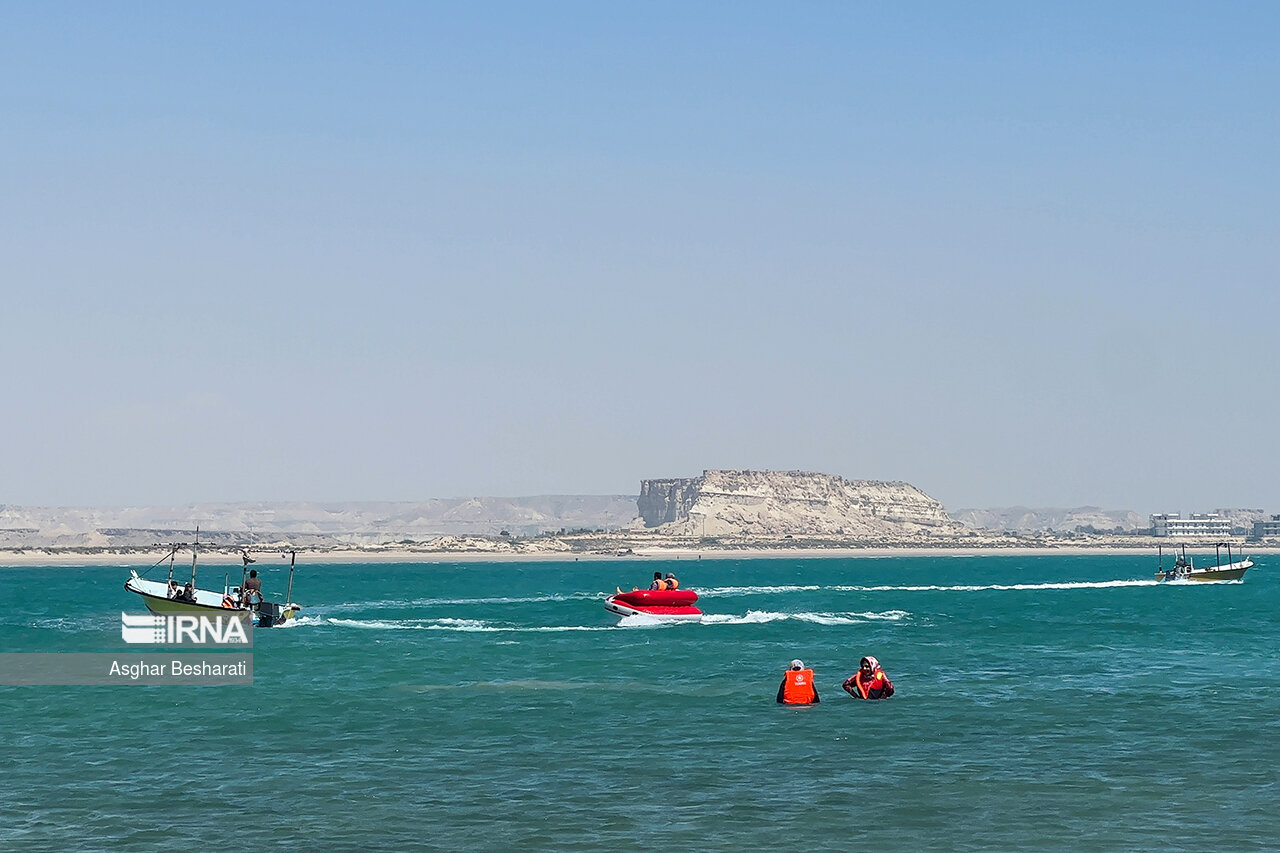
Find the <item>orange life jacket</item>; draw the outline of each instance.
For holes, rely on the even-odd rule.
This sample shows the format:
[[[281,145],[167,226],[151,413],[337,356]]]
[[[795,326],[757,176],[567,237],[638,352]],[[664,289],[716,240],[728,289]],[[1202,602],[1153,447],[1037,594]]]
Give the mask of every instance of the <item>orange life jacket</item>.
[[[787,670],[785,674],[785,684],[783,690],[783,704],[809,704],[813,703],[816,693],[814,686],[814,674],[812,669],[803,669],[801,670]]]
[[[224,608],[230,609],[234,609],[234,602],[232,598],[228,595],[223,595],[221,606]]]
[[[665,579],[666,589],[670,590],[674,590],[678,589],[679,583],[675,577]]]
[[[886,676],[882,669],[877,668],[870,677],[865,677],[863,671],[860,669],[855,673],[854,680],[855,687],[862,699],[868,699],[870,690],[883,688],[887,685],[888,681]]]

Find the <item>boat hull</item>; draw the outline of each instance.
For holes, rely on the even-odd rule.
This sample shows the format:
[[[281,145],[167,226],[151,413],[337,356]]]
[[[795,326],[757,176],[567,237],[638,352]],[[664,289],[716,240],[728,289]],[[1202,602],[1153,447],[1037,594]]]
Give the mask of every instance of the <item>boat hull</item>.
[[[637,607],[681,607],[692,606],[698,599],[697,593],[691,590],[633,590],[629,592],[619,592],[610,597],[626,605]]]
[[[701,621],[703,614],[699,609],[691,606],[677,607],[664,607],[660,606],[646,607],[635,607],[610,599],[605,600],[605,609],[622,617],[642,615],[665,621]]]
[[[161,599],[139,592],[145,606],[151,613],[164,615],[171,614],[208,614],[230,609],[168,599]]]
[[[637,590],[630,592],[620,592],[605,599],[605,609],[622,617],[642,615],[666,621],[700,621],[703,614],[694,604],[697,599],[697,594],[690,590]]]
[[[221,606],[222,594],[207,590],[196,590],[196,602],[167,598],[167,584],[131,577],[124,585],[126,590],[139,596],[148,610],[158,615],[183,614],[200,614],[209,615],[247,610],[252,613],[255,625],[259,627],[273,627],[283,624],[296,616],[300,609],[292,604],[277,608],[278,612],[272,612],[265,620],[258,607],[248,608],[229,608]]]

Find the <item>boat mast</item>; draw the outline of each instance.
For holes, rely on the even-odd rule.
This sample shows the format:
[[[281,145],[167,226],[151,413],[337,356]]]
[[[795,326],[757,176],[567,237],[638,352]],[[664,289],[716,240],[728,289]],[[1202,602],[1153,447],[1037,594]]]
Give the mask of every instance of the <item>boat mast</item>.
[[[171,545],[170,562],[168,577],[168,582],[172,585],[174,570],[174,559],[179,546],[175,545]]]
[[[193,556],[191,580],[192,587],[195,588],[196,584],[196,574],[197,570],[196,566],[198,550],[198,537],[199,529],[197,525],[196,531],[195,542],[193,549]]]
[[[291,594],[292,585],[294,577],[294,572],[296,556],[296,551],[290,551],[290,558],[291,562],[290,567],[290,572],[285,601],[285,605],[292,603]]]

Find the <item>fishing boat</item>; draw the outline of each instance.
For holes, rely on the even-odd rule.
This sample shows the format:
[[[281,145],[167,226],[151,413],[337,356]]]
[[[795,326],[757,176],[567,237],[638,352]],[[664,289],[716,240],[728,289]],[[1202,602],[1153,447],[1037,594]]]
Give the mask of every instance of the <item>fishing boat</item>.
[[[618,592],[607,597],[604,602],[606,610],[624,617],[639,615],[649,616],[665,621],[700,621],[704,613],[693,604],[697,601],[697,593],[691,590],[634,590],[630,592]]]
[[[248,565],[256,561],[243,552],[242,585],[233,587],[226,576],[222,592],[197,587],[198,531],[193,547],[189,595],[185,587],[178,586],[174,578],[174,557],[186,545],[174,545],[167,556],[158,561],[152,568],[169,561],[168,581],[149,580],[133,570],[123,586],[126,590],[139,596],[149,611],[156,614],[219,614],[231,611],[250,611],[255,627],[276,627],[295,617],[301,609],[291,598],[296,559],[296,552],[291,551],[289,581],[284,603],[272,601],[262,596],[260,592],[246,587]]]
[[[1246,571],[1254,565],[1252,559],[1242,555],[1240,560],[1233,559],[1230,543],[1220,543],[1216,545],[1215,563],[1211,565],[1194,566],[1194,557],[1187,557],[1185,546],[1181,546],[1180,552],[1176,557],[1173,567],[1165,571],[1162,566],[1162,548],[1159,554],[1158,570],[1155,577],[1161,581],[1176,581],[1180,580],[1201,581],[1225,581],[1242,579]],[[1222,550],[1225,546],[1227,553],[1227,563],[1222,562]]]

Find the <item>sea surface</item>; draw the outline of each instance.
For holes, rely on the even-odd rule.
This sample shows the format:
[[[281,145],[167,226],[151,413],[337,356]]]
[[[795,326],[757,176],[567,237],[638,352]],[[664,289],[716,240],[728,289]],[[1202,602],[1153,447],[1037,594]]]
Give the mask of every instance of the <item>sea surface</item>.
[[[1261,556],[1243,582],[1155,584],[1153,559],[1130,556],[943,556],[316,565],[301,557],[294,595],[305,615],[289,628],[255,631],[253,686],[0,687],[0,849],[126,851],[220,849],[596,851],[601,850],[1280,850],[1280,557]],[[122,650],[119,612],[142,612],[124,586],[127,567],[0,569],[0,652]],[[600,603],[616,587],[646,586],[653,570],[676,571],[708,616],[702,624],[622,623]],[[889,702],[857,702],[839,688],[865,654],[877,655],[898,690]],[[795,709],[774,703],[782,671],[793,657],[816,669],[821,705]],[[267,594],[283,592],[288,564],[261,554]]]

